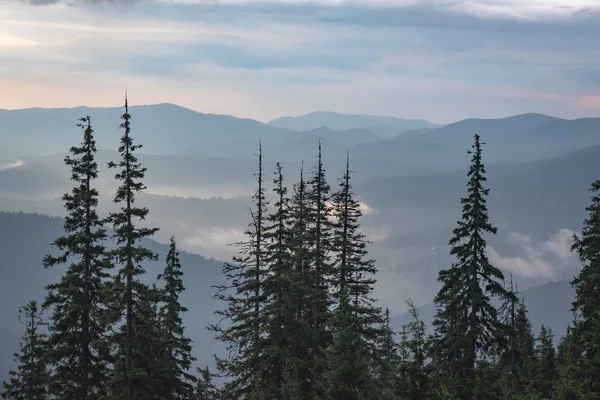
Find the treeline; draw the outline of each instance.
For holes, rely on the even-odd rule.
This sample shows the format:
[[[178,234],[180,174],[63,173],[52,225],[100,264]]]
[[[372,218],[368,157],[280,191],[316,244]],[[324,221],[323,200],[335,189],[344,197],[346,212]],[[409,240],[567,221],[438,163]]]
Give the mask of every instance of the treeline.
[[[487,260],[485,235],[497,233],[488,217],[486,180],[480,138],[475,134],[465,198],[461,198],[462,212],[449,244],[456,262],[439,273],[440,289],[434,300],[437,308],[431,336],[412,301],[407,301],[412,319],[397,333],[390,326],[389,309],[381,309],[373,295],[376,269],[367,252],[367,241],[360,228],[361,206],[352,188],[349,161],[336,189],[328,184],[319,146],[316,166],[310,171],[300,170],[295,184],[288,188],[280,164],[274,172],[274,204],[268,204],[261,155],[259,151],[256,184],[245,241],[237,243],[240,254],[222,267],[226,284],[215,288],[215,295],[224,306],[215,312],[219,322],[206,328],[228,348],[226,354],[215,356],[217,370],[193,369],[192,342],[186,337],[181,315],[188,311],[178,300],[185,287],[176,242],[172,237],[163,272],[152,286],[141,282],[144,261],[157,261],[157,255],[140,244],[141,239],[150,237],[159,229],[139,226],[150,210],[136,205],[136,195],[144,191],[144,168],[134,156],[141,145],[134,144],[126,100],[118,162],[109,163],[119,184],[113,200],[120,208],[103,219],[97,213],[98,193],[92,185],[98,174],[95,143],[90,117],[80,119],[84,139],[65,160],[75,186],[62,198],[67,212],[64,235],[53,242],[60,255],[43,259],[43,266],[64,268],[61,280],[48,286],[46,300],[40,305],[33,301],[18,310],[25,329],[20,351],[15,357],[18,367],[4,385],[3,398],[16,400],[77,399],[293,400],[310,399],[337,400],[423,400],[566,399],[588,400],[600,398],[600,195],[600,180],[592,185],[592,204],[581,237],[574,237],[573,250],[578,252],[584,269],[572,283],[576,290],[573,325],[555,350],[551,330],[545,327],[535,335],[513,282]],[[110,225],[117,248],[108,250],[105,246]],[[219,388],[212,382],[215,376],[226,378]]]

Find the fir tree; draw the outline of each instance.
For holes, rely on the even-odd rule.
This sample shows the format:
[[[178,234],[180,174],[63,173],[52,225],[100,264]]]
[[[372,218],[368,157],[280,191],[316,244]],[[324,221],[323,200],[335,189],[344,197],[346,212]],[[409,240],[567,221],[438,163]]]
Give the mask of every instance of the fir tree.
[[[3,382],[3,390],[0,394],[4,399],[17,400],[46,400],[48,397],[48,388],[49,382],[47,364],[45,357],[45,351],[47,347],[47,338],[45,334],[40,332],[40,328],[44,325],[36,301],[30,301],[26,306],[19,308],[20,319],[21,323],[25,325],[25,332],[20,345],[20,353],[14,355],[14,360],[18,365],[17,370],[10,370],[10,378],[8,382]]]
[[[263,234],[267,212],[265,194],[262,175],[262,150],[259,146],[259,157],[257,178],[258,188],[253,196],[254,206],[250,211],[252,221],[245,233],[248,239],[244,242],[237,243],[241,253],[223,266],[223,273],[229,284],[217,286],[215,298],[226,302],[227,308],[214,312],[222,318],[217,324],[209,325],[209,330],[215,333],[216,339],[226,344],[228,359],[216,358],[217,368],[222,376],[230,378],[223,389],[231,398],[263,399],[264,387],[262,364],[264,323],[260,310],[266,299],[262,291],[266,273],[264,258],[265,239]],[[221,323],[228,320],[228,324],[225,328]]]
[[[267,225],[264,231],[264,237],[267,244],[265,248],[264,261],[269,271],[265,279],[264,286],[265,304],[263,308],[263,315],[266,321],[265,357],[263,363],[265,374],[265,381],[269,382],[266,388],[268,398],[289,398],[291,387],[298,386],[297,378],[293,372],[302,368],[302,360],[293,354],[293,348],[299,335],[306,331],[306,327],[298,317],[296,300],[298,296],[298,290],[301,283],[299,274],[295,267],[290,250],[292,242],[292,236],[290,214],[290,202],[287,196],[287,189],[284,185],[281,165],[277,163],[274,182],[275,186],[274,191],[277,197],[274,212],[267,217]]]
[[[181,293],[185,290],[182,279],[183,273],[180,262],[179,254],[174,237],[171,237],[169,251],[167,257],[165,271],[157,277],[165,282],[161,299],[163,303],[158,313],[161,330],[166,337],[163,344],[166,349],[166,370],[162,378],[166,383],[166,398],[173,399],[188,399],[193,391],[193,382],[195,378],[188,372],[195,359],[191,354],[191,340],[184,335],[184,328],[181,315],[189,310],[180,304],[179,300]]]
[[[367,259],[368,253],[366,249],[368,242],[360,229],[359,221],[362,216],[360,203],[356,199],[350,181],[349,158],[346,162],[346,169],[340,184],[340,189],[332,197],[331,213],[335,222],[332,224],[333,230],[332,246],[335,251],[335,259],[331,268],[332,279],[330,285],[334,291],[339,293],[346,288],[352,300],[353,312],[361,321],[361,334],[366,341],[373,343],[380,331],[372,328],[377,324],[382,322],[381,310],[374,306],[375,300],[371,297],[376,281],[374,277],[377,271],[373,260]]]
[[[310,305],[311,282],[310,269],[310,246],[308,229],[310,204],[308,198],[308,188],[304,178],[303,165],[300,172],[300,180],[293,188],[293,194],[290,200],[290,228],[293,233],[290,238],[290,255],[294,268],[295,276],[297,280],[293,289],[290,293],[296,306],[296,320],[298,324],[298,329],[293,337],[290,352],[290,362],[286,369],[286,373],[290,379],[294,379],[295,383],[293,391],[298,393],[299,398],[307,398],[312,394],[311,376],[310,371],[312,362],[310,352],[306,350],[311,348],[312,325]]]
[[[46,268],[71,262],[61,279],[58,283],[48,285],[48,294],[43,305],[45,309],[51,308],[53,312],[51,316],[48,361],[53,368],[52,384],[54,394],[62,399],[95,399],[100,396],[107,378],[109,357],[104,341],[108,327],[105,289],[108,276],[104,255],[105,249],[102,242],[107,236],[96,210],[98,202],[98,191],[92,187],[92,181],[98,177],[98,168],[95,159],[96,148],[89,116],[81,119],[78,125],[85,131],[82,145],[70,149],[72,155],[65,158],[65,164],[71,167],[71,178],[76,184],[72,191],[62,196],[67,213],[63,227],[68,236],[59,237],[53,244],[63,253],[59,257],[46,256],[43,263]]]
[[[592,185],[590,190],[593,194],[591,200],[591,205],[586,208],[589,214],[588,218],[584,222],[581,236],[575,235],[572,251],[577,252],[583,267],[579,273],[571,282],[576,292],[574,301],[572,305],[572,310],[575,315],[572,332],[573,340],[578,344],[579,358],[577,365],[573,365],[570,371],[575,374],[575,380],[583,376],[600,376],[600,314],[597,310],[600,310],[600,194],[600,180],[596,180]],[[600,380],[592,379],[587,385],[585,392],[596,398],[600,396]]]
[[[379,358],[380,362],[378,370],[378,378],[381,384],[382,395],[384,399],[395,399],[394,394],[394,383],[397,378],[396,372],[397,368],[401,361],[398,352],[398,345],[395,338],[396,334],[391,327],[390,322],[390,316],[389,309],[385,307],[384,318],[382,323],[381,334],[379,337],[378,346]]]
[[[333,335],[333,341],[326,353],[327,361],[327,399],[333,400],[374,399],[374,383],[370,374],[369,355],[363,342],[357,333],[360,329],[360,319],[354,315],[347,287],[339,293],[339,306],[333,313],[331,323]]]
[[[459,368],[465,372],[460,379],[460,397],[465,400],[472,400],[477,360],[494,347],[507,347],[504,340],[505,328],[498,315],[498,311],[491,303],[491,296],[503,301],[515,295],[505,289],[501,283],[504,279],[503,273],[489,262],[485,252],[486,248],[485,233],[495,234],[497,230],[489,221],[486,200],[489,190],[484,188],[483,184],[486,180],[479,135],[474,135],[475,139],[472,163],[468,173],[468,196],[462,199],[462,219],[454,230],[450,241],[451,255],[456,256],[456,261],[450,269],[440,271],[439,278],[442,286],[435,299],[439,307],[436,317],[438,330],[442,325],[439,320],[451,321],[453,325],[444,327],[445,332],[437,337],[443,344],[444,352],[443,359],[451,356],[457,359]]]
[[[330,296],[329,292],[330,288],[329,280],[331,272],[331,263],[330,256],[332,227],[330,219],[330,208],[328,204],[331,189],[326,180],[326,173],[323,167],[321,145],[319,141],[317,163],[313,176],[308,182],[307,201],[307,217],[306,238],[309,245],[309,264],[307,272],[308,282],[307,298],[308,308],[305,315],[308,319],[308,323],[312,332],[309,349],[312,366],[310,367],[311,375],[310,379],[311,397],[317,399],[325,396],[325,384],[321,379],[326,366],[324,351],[331,342],[331,336],[327,328],[327,323],[329,316]]]
[[[220,399],[217,388],[212,381],[212,375],[208,367],[206,367],[203,369],[198,368],[199,377],[196,380],[196,385],[193,400],[215,400]]]
[[[149,365],[146,363],[147,351],[142,345],[152,339],[148,337],[152,331],[145,330],[151,314],[152,295],[151,289],[138,278],[145,273],[142,263],[147,260],[156,262],[158,255],[141,245],[140,241],[154,235],[158,228],[136,227],[135,220],[144,221],[149,212],[147,207],[135,207],[135,195],[147,189],[143,182],[146,170],[138,161],[134,153],[142,146],[134,144],[130,129],[130,116],[126,98],[125,105],[125,112],[122,116],[123,122],[120,127],[124,130],[119,149],[121,159],[118,163],[112,162],[108,163],[109,168],[121,168],[114,178],[122,183],[118,188],[113,202],[121,205],[119,212],[109,214],[108,221],[113,224],[114,236],[117,242],[117,248],[109,253],[112,260],[121,267],[117,273],[113,287],[114,307],[119,317],[125,312],[125,322],[112,340],[117,344],[116,360],[114,365],[111,386],[112,393],[128,400],[139,399],[148,399],[147,391],[151,390]]]
[[[589,385],[592,380],[596,380],[597,377],[587,373],[588,372],[580,367],[582,360],[583,344],[580,340],[580,336],[573,334],[573,327],[569,327],[566,334],[561,340],[558,347],[557,356],[557,372],[558,378],[553,387],[553,398],[560,400],[582,400],[589,390]],[[586,398],[592,400],[593,396],[590,396]]]
[[[415,303],[409,298],[406,302],[411,317],[411,321],[403,327],[402,343],[401,345],[404,351],[403,358],[400,364],[399,373],[401,381],[397,386],[397,393],[401,399],[405,399],[416,400],[430,397],[429,368],[426,363],[428,351],[428,343],[426,335],[426,325],[419,317],[418,310]]]
[[[535,363],[535,356],[534,352],[535,340],[525,306],[516,296],[518,292],[513,285],[512,275],[511,274],[509,291],[516,295],[506,299],[505,310],[507,314],[505,318],[507,338],[507,347],[500,355],[499,365],[498,366],[505,375],[506,382],[508,383],[510,392],[513,395],[523,394],[528,389],[529,383],[533,378],[532,374],[535,375],[535,368],[532,367]]]
[[[538,392],[546,398],[551,398],[553,385],[557,378],[556,351],[553,342],[553,337],[552,330],[542,325],[540,331],[538,338],[538,344],[536,348],[536,356],[539,375],[537,384]]]

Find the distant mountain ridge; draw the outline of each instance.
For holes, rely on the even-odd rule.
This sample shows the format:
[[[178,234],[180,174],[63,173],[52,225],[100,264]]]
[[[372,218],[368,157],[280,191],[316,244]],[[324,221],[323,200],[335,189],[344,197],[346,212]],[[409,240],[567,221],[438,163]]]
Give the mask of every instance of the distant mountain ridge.
[[[389,160],[424,167],[463,168],[465,159],[461,156],[471,147],[473,133],[479,133],[486,144],[485,151],[487,161],[494,163],[509,163],[530,161],[553,157],[600,143],[600,118],[588,118],[567,120],[545,115],[531,113],[496,119],[468,119],[444,126],[438,126],[426,121],[364,115],[348,115],[326,112],[317,112],[298,117],[282,117],[267,124],[253,120],[224,115],[204,114],[171,104],[131,106],[133,140],[143,145],[143,154],[185,156],[203,159],[224,159],[254,161],[260,140],[265,161],[299,162],[314,159],[318,141],[327,142],[331,152],[323,155],[329,160],[336,163],[345,159],[348,149],[352,159]],[[117,150],[121,133],[119,126],[123,107],[99,108],[78,107],[74,108],[46,109],[0,110],[0,124],[3,141],[0,147],[0,161],[63,153],[80,140],[81,131],[76,127],[77,119],[85,115],[91,116],[98,149]]]
[[[287,116],[278,118],[270,122],[269,125],[299,131],[308,131],[320,128],[327,128],[335,130],[365,129],[385,138],[391,138],[403,131],[420,128],[431,128],[439,126],[428,121],[417,119],[404,119],[393,117],[389,117],[360,114],[355,115],[324,111],[318,111],[295,117]]]

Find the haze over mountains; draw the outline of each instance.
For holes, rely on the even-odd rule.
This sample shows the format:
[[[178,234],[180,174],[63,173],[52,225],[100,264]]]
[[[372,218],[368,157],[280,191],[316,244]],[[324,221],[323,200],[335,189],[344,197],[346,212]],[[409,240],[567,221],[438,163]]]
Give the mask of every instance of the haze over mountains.
[[[174,234],[183,250],[222,260],[230,257],[236,250],[227,244],[240,240],[248,223],[247,206],[255,185],[256,153],[260,139],[265,160],[265,182],[270,186],[275,162],[281,161],[288,188],[299,179],[302,162],[306,173],[312,170],[320,139],[329,183],[335,189],[349,153],[355,190],[362,202],[365,215],[361,227],[372,243],[369,249],[379,269],[376,297],[400,319],[405,310],[404,298],[411,297],[423,306],[423,318],[428,321],[428,305],[438,288],[437,272],[452,262],[446,246],[460,213],[460,197],[465,194],[466,170],[473,133],[479,133],[486,144],[483,151],[488,174],[490,220],[499,228],[498,236],[489,238],[489,258],[507,273],[512,273],[524,292],[534,325],[549,324],[560,335],[569,323],[568,300],[573,295],[567,282],[580,269],[576,257],[569,252],[571,236],[580,229],[589,200],[589,185],[600,176],[600,117],[568,120],[537,114],[524,114],[502,119],[468,119],[441,127],[426,121],[318,112],[299,117],[283,117],[267,123],[221,115],[204,114],[170,104],[131,107],[133,140],[143,145],[139,159],[147,169],[147,192],[139,197],[139,203],[150,208],[149,225],[162,227],[155,239],[163,244]],[[0,210],[64,216],[61,196],[72,187],[63,160],[70,147],[81,142],[81,130],[75,126],[78,118],[90,114],[98,145],[100,212],[103,216],[114,208],[114,171],[107,171],[106,162],[117,159],[121,108],[79,108],[65,109],[0,110]],[[54,274],[42,270],[41,259],[60,228],[60,220],[21,214],[1,214],[0,229],[3,262],[0,266],[0,284],[9,291],[0,293],[3,309],[0,333],[19,331],[15,309],[37,290],[43,296],[43,286]],[[202,329],[213,310],[211,285],[219,275],[190,272],[185,300],[196,311],[194,341],[209,340]],[[183,267],[190,271],[220,263],[187,254]],[[554,300],[566,303],[558,312],[545,313],[544,305]],[[30,249],[19,248],[15,240],[35,235]],[[35,285],[25,287],[27,279],[37,279]],[[163,246],[155,242],[157,251],[164,252]],[[18,255],[27,252],[27,260]]]

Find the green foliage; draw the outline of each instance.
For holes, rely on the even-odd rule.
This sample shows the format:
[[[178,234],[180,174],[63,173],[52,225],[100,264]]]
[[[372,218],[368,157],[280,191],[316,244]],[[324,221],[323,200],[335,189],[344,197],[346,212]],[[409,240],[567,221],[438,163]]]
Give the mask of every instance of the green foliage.
[[[441,366],[447,361],[450,372],[458,374],[460,397],[466,400],[472,400],[476,374],[476,365],[478,360],[491,349],[506,347],[505,338],[506,328],[499,317],[498,311],[491,303],[492,296],[503,301],[515,296],[500,284],[505,279],[502,271],[492,265],[486,255],[486,244],[484,233],[495,234],[497,230],[489,221],[486,198],[490,191],[482,186],[486,180],[479,135],[475,135],[474,139],[472,164],[468,172],[468,196],[462,199],[462,218],[453,232],[453,236],[449,243],[451,247],[451,255],[456,256],[456,262],[448,269],[439,272],[439,281],[443,284],[434,301],[438,306],[435,321],[437,348],[433,355],[438,358],[437,365]]]
[[[4,399],[17,400],[46,400],[48,397],[48,387],[50,383],[45,352],[47,348],[47,338],[45,334],[40,332],[40,328],[44,325],[36,301],[30,301],[27,305],[19,309],[20,319],[21,323],[25,325],[25,332],[20,345],[20,353],[14,355],[14,359],[18,364],[17,370],[10,370],[10,378],[8,382],[3,382],[3,390],[0,394]]]
[[[339,296],[342,291],[347,290],[353,315],[358,319],[358,339],[362,341],[365,348],[371,355],[371,364],[374,369],[381,364],[376,347],[378,340],[383,333],[380,328],[383,318],[381,309],[377,307],[372,294],[376,282],[375,275],[377,271],[373,260],[367,258],[368,254],[366,247],[368,243],[365,236],[360,230],[360,219],[362,215],[360,204],[355,197],[351,183],[349,162],[347,158],[346,169],[340,183],[340,188],[332,197],[331,215],[334,221],[332,225],[332,248],[334,252],[333,263],[331,267],[331,275],[330,286],[333,291],[333,300],[334,306],[340,304]]]
[[[196,381],[196,386],[194,392],[193,400],[217,400],[221,398],[217,389],[212,380],[212,375],[208,367],[203,368],[205,369],[197,369],[199,375]]]
[[[297,345],[294,340],[302,333],[309,334],[308,326],[297,313],[297,304],[301,297],[301,274],[295,267],[291,249],[293,245],[290,215],[290,201],[287,195],[287,189],[284,185],[281,165],[277,164],[275,173],[274,190],[277,200],[274,206],[274,211],[266,217],[267,225],[264,230],[265,245],[264,262],[269,272],[265,278],[263,291],[265,300],[262,311],[262,318],[266,327],[265,337],[263,346],[264,352],[262,364],[265,386],[265,395],[269,398],[282,398],[292,396],[300,390],[301,383],[294,372],[302,369],[303,360],[295,349]]]
[[[138,278],[146,273],[141,263],[146,260],[157,261],[157,255],[139,243],[142,239],[151,237],[159,228],[137,227],[134,220],[144,221],[150,212],[146,207],[135,207],[135,195],[147,189],[143,182],[146,169],[142,167],[134,154],[142,145],[134,145],[130,132],[130,116],[126,99],[122,127],[124,131],[119,149],[121,159],[118,163],[110,162],[108,168],[120,168],[119,172],[115,174],[115,179],[121,182],[113,201],[120,206],[120,211],[109,214],[108,221],[112,224],[118,247],[108,253],[112,261],[121,267],[117,272],[114,283],[111,288],[112,304],[115,319],[118,324],[125,313],[125,320],[110,341],[117,345],[115,367],[110,385],[114,395],[128,399],[141,398],[153,388],[149,386],[152,364],[147,364],[148,350],[144,345],[151,342],[153,329],[149,329],[152,312],[153,292]]]
[[[225,343],[228,355],[227,359],[217,357],[217,367],[221,375],[229,378],[224,388],[228,395],[234,398],[248,397],[253,398],[262,398],[264,388],[262,380],[263,376],[262,369],[263,340],[265,327],[263,316],[260,311],[266,299],[262,290],[267,272],[264,257],[266,243],[264,233],[267,214],[265,194],[263,186],[262,151],[260,149],[257,178],[258,187],[253,197],[254,208],[250,210],[251,222],[245,233],[248,240],[236,244],[239,248],[239,255],[223,266],[223,273],[229,283],[217,287],[215,298],[224,301],[227,306],[215,312],[221,319],[219,323],[210,325],[209,330],[213,332],[217,340]],[[227,322],[227,326],[222,325],[223,320]]]
[[[429,344],[426,334],[426,326],[424,322],[420,320],[416,305],[410,298],[406,301],[411,317],[411,321],[404,325],[401,338],[402,358],[399,364],[398,382],[396,384],[396,393],[400,398],[409,400],[415,400],[430,397],[430,381],[429,370],[430,366],[426,364],[427,355],[429,352]]]
[[[330,257],[330,252],[332,248],[332,224],[330,220],[331,212],[329,202],[331,189],[326,179],[326,174],[322,161],[321,143],[319,143],[317,162],[312,178],[308,181],[306,201],[306,233],[304,237],[307,244],[308,254],[305,272],[306,280],[306,306],[304,315],[311,332],[308,345],[310,364],[310,392],[308,397],[318,399],[324,397],[326,384],[323,380],[324,372],[327,369],[324,350],[331,344],[331,333],[326,329],[329,317],[330,295],[330,280],[332,264]]]
[[[193,390],[194,377],[189,373],[192,363],[196,360],[191,354],[192,349],[191,340],[184,335],[184,328],[181,315],[188,311],[186,307],[182,306],[179,301],[180,294],[185,290],[182,279],[183,273],[176,244],[175,238],[171,237],[169,250],[166,261],[165,271],[157,277],[165,283],[161,295],[162,303],[158,312],[159,326],[164,336],[163,344],[165,353],[163,373],[160,378],[165,382],[165,397],[171,399],[189,399]]]
[[[184,289],[183,274],[175,239],[171,238],[160,288],[142,283],[144,261],[158,259],[156,254],[139,243],[159,229],[136,226],[148,216],[148,209],[135,206],[135,195],[143,191],[145,170],[133,154],[142,146],[133,144],[126,99],[119,152],[122,160],[108,165],[121,170],[114,176],[120,183],[113,201],[121,207],[103,222],[96,213],[98,194],[91,183],[97,178],[96,150],[89,116],[80,120],[84,141],[65,160],[76,186],[63,198],[67,214],[63,235],[53,242],[60,255],[44,257],[44,267],[69,264],[59,282],[49,286],[43,309],[52,309],[48,336],[40,331],[44,323],[34,301],[19,310],[26,328],[9,382],[3,382],[3,398],[22,400],[70,399],[209,400],[299,400],[303,399],[342,400],[509,400],[594,400],[600,397],[600,295],[600,180],[592,184],[593,197],[581,237],[576,236],[573,247],[584,266],[572,283],[576,290],[573,325],[555,350],[551,330],[543,326],[535,339],[524,303],[517,301],[516,292],[503,286],[504,275],[487,260],[485,235],[497,233],[488,218],[486,181],[479,135],[475,135],[472,163],[468,173],[468,195],[461,200],[462,216],[449,242],[455,261],[449,269],[440,271],[433,336],[428,337],[413,301],[406,301],[412,318],[403,326],[399,342],[390,325],[390,310],[381,311],[372,295],[377,271],[367,252],[368,243],[360,228],[361,208],[350,182],[349,159],[338,190],[331,195],[322,162],[321,145],[314,174],[305,182],[303,169],[291,195],[284,184],[282,168],[277,163],[274,180],[276,201],[269,211],[263,185],[262,148],[259,152],[257,182],[245,241],[238,244],[240,253],[222,268],[228,284],[217,287],[216,298],[225,302],[225,307],[215,313],[223,319],[209,328],[226,346],[228,357],[216,358],[219,375],[228,381],[218,390],[208,368],[198,370],[198,377],[189,373],[194,361],[191,341],[186,337],[181,314],[189,311],[178,301]],[[103,223],[112,223],[117,248],[108,252],[101,243],[107,238]],[[120,266],[111,281],[108,268]],[[492,305],[494,298],[502,304],[499,309]]]
[[[584,222],[581,236],[575,235],[572,250],[577,252],[583,267],[580,272],[572,281],[576,294],[572,307],[575,317],[571,334],[570,343],[575,344],[570,350],[578,359],[576,364],[564,369],[563,374],[571,375],[571,382],[577,382],[579,386],[578,391],[583,398],[590,396],[600,397],[600,382],[597,378],[600,374],[600,312],[600,297],[599,293],[600,283],[600,194],[600,179],[593,183],[590,191],[592,192],[591,205],[586,208],[589,214],[588,218]],[[570,379],[565,375],[563,379]],[[587,377],[595,377],[588,380]]]
[[[330,322],[333,332],[333,341],[327,352],[327,370],[326,374],[327,384],[327,399],[333,400],[374,399],[374,383],[369,371],[369,356],[365,345],[358,333],[361,329],[361,320],[354,314],[348,289],[344,288],[339,294],[339,304],[337,309],[333,314]]]
[[[90,117],[80,118],[79,126],[85,131],[82,145],[70,149],[72,155],[65,158],[66,165],[71,167],[71,179],[77,184],[70,193],[64,194],[63,199],[67,213],[63,229],[69,235],[60,237],[52,244],[62,252],[57,258],[49,255],[44,258],[44,267],[52,267],[71,262],[60,281],[47,287],[48,294],[42,307],[52,310],[47,361],[52,367],[52,393],[62,399],[98,399],[101,395],[109,373],[108,366],[110,359],[104,339],[108,328],[106,285],[109,265],[104,261],[105,249],[102,242],[107,236],[96,210],[98,203],[98,192],[92,185],[98,174],[98,167],[95,158],[96,149]]]

